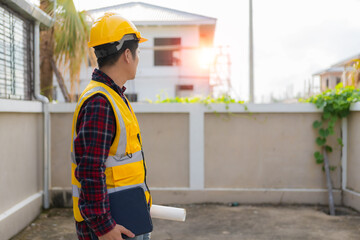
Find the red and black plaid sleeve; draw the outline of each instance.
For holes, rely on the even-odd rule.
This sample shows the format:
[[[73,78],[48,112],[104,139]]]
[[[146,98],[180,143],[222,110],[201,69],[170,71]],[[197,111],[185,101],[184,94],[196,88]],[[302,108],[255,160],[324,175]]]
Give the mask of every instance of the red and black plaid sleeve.
[[[105,170],[106,169],[105,162],[108,156],[110,147],[115,136],[116,125],[116,121],[113,110],[111,106],[103,95],[97,94],[86,101],[83,105],[79,113],[76,126],[77,136],[74,142],[74,148],[77,165],[75,172],[75,176],[81,185],[81,191],[79,199],[79,209],[85,221],[76,223],[78,236],[80,240],[94,239],[92,235],[101,236],[113,229],[116,224],[111,216],[110,211],[109,201],[107,193]]]

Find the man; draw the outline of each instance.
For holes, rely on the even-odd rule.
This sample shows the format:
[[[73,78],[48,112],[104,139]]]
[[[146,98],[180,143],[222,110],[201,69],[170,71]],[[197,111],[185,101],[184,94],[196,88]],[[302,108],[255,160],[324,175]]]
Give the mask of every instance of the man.
[[[94,47],[99,69],[95,69],[92,76],[92,80],[81,95],[74,113],[72,132],[73,132],[73,139],[71,147],[72,165],[73,208],[78,238],[82,240],[98,239],[103,240],[123,240],[121,233],[135,240],[145,240],[150,239],[150,233],[135,237],[133,233],[124,227],[117,224],[111,216],[108,193],[115,192],[134,187],[142,186],[149,208],[151,204],[151,198],[146,181],[146,168],[143,155],[140,131],[136,117],[130,104],[124,94],[126,81],[135,78],[137,67],[139,61],[138,44],[147,40],[141,37],[140,33],[132,23],[116,14],[106,13],[103,17],[99,18],[91,28],[89,47]]]

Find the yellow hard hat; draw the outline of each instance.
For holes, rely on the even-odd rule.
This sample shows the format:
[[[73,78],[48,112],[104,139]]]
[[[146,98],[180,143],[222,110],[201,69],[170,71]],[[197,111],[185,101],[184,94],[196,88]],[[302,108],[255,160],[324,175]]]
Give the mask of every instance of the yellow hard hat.
[[[119,42],[122,40],[121,44],[122,46],[123,41],[128,40],[137,39],[141,43],[147,41],[147,39],[141,37],[141,35],[133,23],[117,14],[113,13],[105,13],[104,15],[95,21],[91,29],[90,34],[90,40],[88,43],[88,47],[93,47],[101,45],[108,43]]]

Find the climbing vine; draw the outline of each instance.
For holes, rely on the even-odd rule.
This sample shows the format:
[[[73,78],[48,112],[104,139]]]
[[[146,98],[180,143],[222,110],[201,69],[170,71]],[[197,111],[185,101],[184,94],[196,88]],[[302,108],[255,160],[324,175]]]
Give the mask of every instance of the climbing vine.
[[[161,94],[158,94],[157,96],[156,94],[157,100],[153,102],[150,100],[147,101],[150,103],[192,103],[192,104],[196,103],[203,104],[210,110],[211,110],[211,104],[225,104],[225,109],[229,111],[229,104],[240,104],[244,106],[246,112],[248,109],[244,102],[245,101],[239,101],[234,99],[230,96],[226,94],[224,94],[216,98],[210,96],[206,97],[180,97],[170,98],[166,95],[163,99]]]
[[[313,96],[308,99],[299,101],[313,103],[319,109],[324,109],[320,120],[313,121],[313,128],[318,129],[318,135],[316,139],[317,145],[325,149],[326,152],[332,152],[333,148],[327,143],[327,137],[334,134],[334,127],[337,121],[343,118],[348,116],[350,112],[350,108],[351,104],[360,101],[360,90],[355,88],[354,86],[349,86],[343,87],[342,82],[333,89],[329,89],[317,95]],[[315,160],[319,164],[324,164],[324,157],[319,150],[314,153]],[[342,138],[337,138],[337,141],[340,146],[343,146]],[[335,167],[331,167],[331,171],[335,169]]]

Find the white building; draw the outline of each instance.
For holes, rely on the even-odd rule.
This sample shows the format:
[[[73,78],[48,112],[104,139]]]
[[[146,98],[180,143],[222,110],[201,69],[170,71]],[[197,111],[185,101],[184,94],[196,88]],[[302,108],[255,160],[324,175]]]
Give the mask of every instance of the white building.
[[[332,65],[328,68],[313,74],[313,77],[320,77],[320,86],[321,92],[325,91],[328,89],[334,89],[336,85],[341,82],[345,85],[353,85],[358,88],[360,85],[360,74],[356,74],[355,79],[352,79],[351,75],[354,70],[353,65],[356,61],[360,59],[360,53],[351,57],[336,63]]]
[[[141,33],[148,41],[140,45],[140,61],[136,78],[132,81],[128,81],[126,84],[127,89],[126,93],[132,95],[137,101],[156,100],[156,95],[160,94],[164,97],[209,95],[212,91],[209,81],[210,76],[211,52],[212,51],[216,19],[195,14],[162,7],[140,2],[132,2],[91,10],[87,12],[95,19],[101,16],[106,12],[115,12],[132,21]],[[84,69],[81,72],[80,78],[81,82],[80,90],[83,90],[91,78],[92,68]],[[61,94],[59,91],[58,98],[61,102]]]

